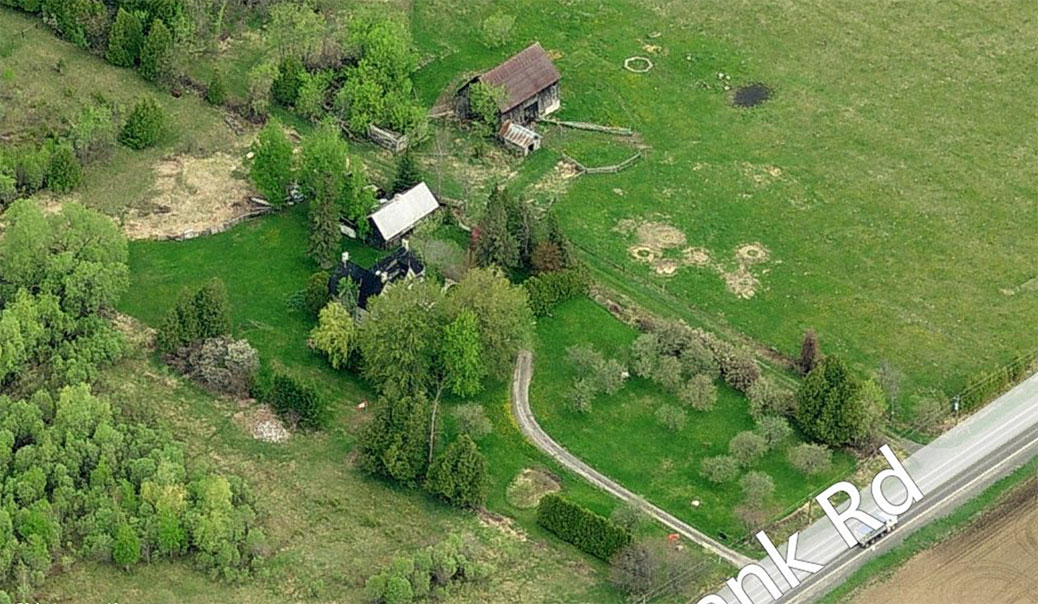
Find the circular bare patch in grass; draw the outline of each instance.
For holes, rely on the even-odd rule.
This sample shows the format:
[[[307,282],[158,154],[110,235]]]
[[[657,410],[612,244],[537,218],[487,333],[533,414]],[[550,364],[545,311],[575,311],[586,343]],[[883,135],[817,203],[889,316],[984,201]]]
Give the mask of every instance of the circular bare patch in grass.
[[[527,468],[520,472],[510,484],[506,491],[506,497],[509,503],[520,509],[528,509],[536,507],[544,496],[561,490],[561,486],[557,478],[543,471]]]
[[[732,102],[734,106],[744,108],[754,107],[770,99],[772,95],[772,90],[763,84],[759,83],[753,83],[736,89],[733,95]]]

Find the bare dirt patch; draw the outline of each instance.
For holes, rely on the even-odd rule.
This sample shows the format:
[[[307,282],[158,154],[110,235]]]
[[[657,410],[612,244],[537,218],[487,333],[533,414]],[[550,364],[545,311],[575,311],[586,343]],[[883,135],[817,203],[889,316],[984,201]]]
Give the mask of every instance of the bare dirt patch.
[[[241,427],[254,438],[261,441],[271,443],[280,443],[288,440],[290,434],[279,417],[268,406],[258,404],[251,400],[242,402],[242,409],[233,415],[233,421]]]
[[[506,496],[509,503],[520,509],[529,509],[537,506],[542,498],[547,494],[561,491],[561,486],[557,478],[545,472],[527,467],[520,472],[507,487]]]
[[[1032,482],[982,518],[963,533],[912,559],[888,581],[870,587],[859,593],[852,602],[856,604],[896,603],[929,604],[973,604],[979,602],[996,602],[1008,604],[1038,604],[1038,578],[1033,571],[1038,565],[1038,479]]]
[[[628,248],[631,257],[638,261],[649,265],[658,276],[673,277],[684,267],[710,268],[721,277],[729,291],[743,299],[753,298],[761,286],[759,276],[750,268],[768,261],[770,253],[760,242],[743,243],[733,251],[732,260],[724,261],[713,254],[706,247],[687,246],[687,237],[684,232],[662,221],[666,217],[654,217],[645,221],[631,218],[618,220],[613,230],[636,240]],[[767,273],[769,268],[756,272],[762,274]]]
[[[198,232],[230,222],[255,210],[249,199],[252,189],[246,180],[238,175],[242,171],[241,160],[226,153],[218,153],[209,157],[172,156],[162,159],[154,168],[154,195],[143,209],[132,209],[125,218],[123,229],[130,239],[153,239],[174,237],[190,232]]]

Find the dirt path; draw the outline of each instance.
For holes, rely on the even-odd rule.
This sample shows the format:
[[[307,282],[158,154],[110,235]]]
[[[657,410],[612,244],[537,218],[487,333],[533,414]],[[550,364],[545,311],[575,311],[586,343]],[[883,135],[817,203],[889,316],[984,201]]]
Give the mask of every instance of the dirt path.
[[[996,602],[1000,604],[1038,604],[1038,576],[1034,573],[1038,566],[1038,478],[1021,492],[984,516],[965,532],[915,557],[889,580],[864,590],[853,600],[853,604],[907,603],[918,604],[972,604],[980,602]]]
[[[714,540],[663,510],[655,506],[594,469],[570,453],[544,432],[535,419],[529,405],[529,385],[532,378],[532,353],[528,351],[519,351],[513,376],[512,391],[513,413],[521,431],[533,444],[563,465],[595,486],[624,501],[638,504],[646,514],[672,530],[724,559],[738,568],[750,563],[751,559]]]

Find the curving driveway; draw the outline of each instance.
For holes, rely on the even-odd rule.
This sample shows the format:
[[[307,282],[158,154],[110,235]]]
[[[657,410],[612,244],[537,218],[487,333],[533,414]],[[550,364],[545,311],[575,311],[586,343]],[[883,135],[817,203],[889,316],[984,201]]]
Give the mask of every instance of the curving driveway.
[[[716,541],[665,511],[651,504],[613,480],[595,470],[569,452],[544,432],[535,419],[529,405],[529,385],[532,378],[532,352],[520,351],[517,358],[512,383],[512,401],[513,413],[521,431],[533,444],[564,466],[597,487],[624,501],[637,504],[647,515],[710,552],[722,558],[738,568],[754,561]]]

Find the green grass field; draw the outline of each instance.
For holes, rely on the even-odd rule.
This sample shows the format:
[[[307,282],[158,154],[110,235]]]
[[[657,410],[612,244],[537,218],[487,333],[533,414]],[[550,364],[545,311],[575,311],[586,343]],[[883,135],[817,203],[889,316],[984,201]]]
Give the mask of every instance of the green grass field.
[[[684,429],[672,433],[658,422],[653,413],[664,403],[682,407],[676,397],[648,381],[634,376],[616,395],[598,397],[586,415],[572,409],[568,400],[576,371],[566,359],[566,347],[589,343],[609,358],[625,359],[637,332],[586,298],[561,305],[551,318],[539,321],[531,397],[532,408],[543,428],[570,451],[630,489],[710,535],[726,534],[731,542],[746,536],[746,528],[735,512],[743,500],[737,481],[715,486],[700,475],[700,461],[706,457],[727,454],[729,441],[737,432],[754,428],[744,396],[721,384],[717,405],[709,412],[688,411],[688,420]],[[836,454],[830,474],[808,478],[797,472],[787,462],[785,449],[774,450],[748,469],[766,471],[775,481],[777,491],[768,505],[769,516],[791,509],[819,490],[847,475],[854,467],[853,457],[844,453]],[[699,508],[691,506],[693,499],[702,502]]]
[[[969,375],[1034,347],[1038,296],[1032,288],[1038,243],[1032,235],[1033,200],[1038,196],[1038,153],[1024,124],[1033,121],[1033,93],[1038,80],[1029,43],[1038,33],[1029,2],[979,3],[812,2],[765,6],[752,2],[663,2],[650,5],[624,0],[584,3],[531,0],[512,3],[428,1],[415,3],[411,26],[422,50],[441,58],[425,66],[416,77],[423,98],[430,102],[457,73],[487,68],[535,39],[560,56],[556,62],[562,74],[563,118],[629,126],[641,132],[651,149],[646,160],[621,174],[581,177],[557,206],[569,235],[594,253],[587,258],[598,268],[610,271],[628,295],[647,300],[653,295],[639,281],[664,285],[686,309],[695,307],[766,343],[793,354],[805,327],[818,329],[826,352],[842,354],[868,372],[886,358],[906,374],[905,392],[932,386],[955,392]],[[680,229],[690,246],[706,248],[719,269],[686,266],[670,279],[657,276],[628,252],[634,240],[613,230],[624,219],[657,221]],[[753,299],[740,299],[728,291],[718,271],[737,268],[732,254],[739,245],[758,241],[769,252],[767,261],[751,268],[760,282]],[[480,42],[478,22],[498,9],[518,16],[510,45],[490,51]],[[731,87],[759,81],[774,89],[773,99],[753,109],[733,109],[718,73],[728,74]],[[622,70],[623,59],[635,55],[649,56],[656,66],[646,75]],[[618,144],[603,136],[604,147]]]

